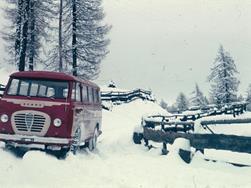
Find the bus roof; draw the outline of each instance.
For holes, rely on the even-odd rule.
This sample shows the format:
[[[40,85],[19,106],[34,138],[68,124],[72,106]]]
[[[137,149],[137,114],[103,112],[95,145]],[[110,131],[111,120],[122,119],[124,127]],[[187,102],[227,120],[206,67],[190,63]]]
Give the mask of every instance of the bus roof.
[[[16,72],[10,75],[11,78],[31,78],[46,79],[61,80],[72,81],[76,81],[84,83],[88,85],[91,85],[95,87],[99,87],[97,85],[92,82],[88,81],[89,80],[84,80],[68,74],[60,72],[44,71],[24,71],[20,72]]]

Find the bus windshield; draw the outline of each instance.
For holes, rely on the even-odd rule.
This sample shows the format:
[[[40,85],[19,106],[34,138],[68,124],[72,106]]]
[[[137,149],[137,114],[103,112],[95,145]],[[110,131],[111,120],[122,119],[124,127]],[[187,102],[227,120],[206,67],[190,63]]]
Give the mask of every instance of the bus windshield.
[[[7,95],[20,96],[41,97],[45,98],[62,99],[66,99],[68,96],[69,84],[67,81],[47,80],[32,79],[22,78],[13,78],[9,86],[7,93]]]

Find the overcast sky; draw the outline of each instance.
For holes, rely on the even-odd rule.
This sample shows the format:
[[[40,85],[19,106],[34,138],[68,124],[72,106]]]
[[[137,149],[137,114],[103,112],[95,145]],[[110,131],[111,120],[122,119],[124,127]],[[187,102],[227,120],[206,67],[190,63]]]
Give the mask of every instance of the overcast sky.
[[[112,25],[113,27],[110,33],[111,43],[109,47],[111,52],[102,63],[100,77],[95,81],[101,85],[107,84],[112,79],[119,87],[129,89],[138,88],[152,89],[158,98],[162,98],[171,103],[175,100],[179,92],[182,91],[189,96],[194,88],[196,81],[205,94],[208,94],[209,86],[207,79],[218,49],[220,44],[233,56],[240,74],[240,79],[241,83],[240,88],[241,93],[245,94],[248,85],[251,81],[251,0],[102,0],[106,14],[106,22]],[[5,54],[2,41],[0,44],[0,50],[1,62]],[[4,25],[4,19],[1,20],[0,30]],[[0,0],[0,5],[3,5],[4,0]]]
[[[97,82],[102,85],[112,80],[120,87],[125,88],[132,88],[139,87],[147,89],[151,88],[158,97],[166,100],[170,103],[175,100],[180,90],[189,96],[197,82],[206,95],[208,93],[209,85],[207,79],[218,49],[220,44],[224,45],[225,50],[229,51],[235,61],[240,74],[240,91],[245,94],[248,84],[251,83],[251,68],[250,64],[251,56],[251,1],[239,0],[149,0],[104,0],[104,8],[107,15],[106,21],[113,26],[110,36],[111,40],[110,49],[110,53],[102,64],[101,74]]]

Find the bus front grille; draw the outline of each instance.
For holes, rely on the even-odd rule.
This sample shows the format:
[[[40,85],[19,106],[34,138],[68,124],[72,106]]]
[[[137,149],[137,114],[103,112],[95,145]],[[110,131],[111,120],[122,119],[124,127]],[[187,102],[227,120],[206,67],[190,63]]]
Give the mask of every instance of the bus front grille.
[[[11,118],[13,130],[18,134],[32,135],[43,136],[45,135],[49,127],[50,123],[50,117],[46,114],[42,112],[36,111],[26,110],[28,111],[21,111],[15,112],[12,116],[12,120]]]

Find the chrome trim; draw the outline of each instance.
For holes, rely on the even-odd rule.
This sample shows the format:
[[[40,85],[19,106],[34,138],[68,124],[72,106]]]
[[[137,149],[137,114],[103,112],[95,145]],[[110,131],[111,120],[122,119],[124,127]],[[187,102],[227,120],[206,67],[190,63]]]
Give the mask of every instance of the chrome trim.
[[[0,134],[0,140],[3,141],[14,141],[19,142],[17,141],[31,143],[51,144],[60,144],[69,145],[67,144],[71,143],[72,139],[64,138],[46,137],[31,136],[21,135],[14,135],[4,134]]]
[[[13,129],[16,134],[24,135],[28,135],[33,136],[31,135],[40,136],[44,136],[47,132],[49,128],[51,123],[51,119],[49,115],[45,113],[39,111],[29,110],[20,110],[22,111],[17,111],[12,114],[11,119],[11,124]]]
[[[54,102],[46,101],[32,100],[16,99],[2,98],[1,100],[8,102],[10,102],[14,104],[18,104],[22,106],[22,107],[39,108],[44,108],[46,106],[50,107],[52,106],[69,105],[71,104],[67,102]]]

